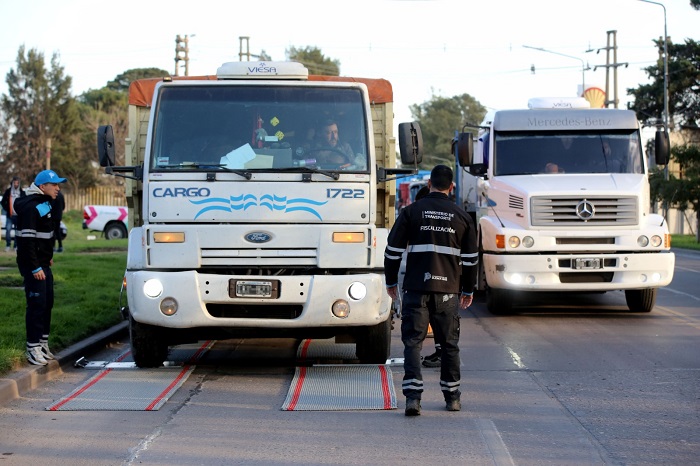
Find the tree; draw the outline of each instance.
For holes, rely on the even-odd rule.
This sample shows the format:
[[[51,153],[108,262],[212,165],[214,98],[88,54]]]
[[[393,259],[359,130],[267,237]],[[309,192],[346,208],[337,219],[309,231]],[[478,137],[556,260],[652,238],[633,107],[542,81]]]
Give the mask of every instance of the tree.
[[[107,89],[126,92],[129,88],[131,82],[138,79],[151,78],[160,78],[170,76],[170,73],[164,70],[156,68],[139,68],[137,69],[131,69],[120,74],[113,80],[108,82],[106,86]]]
[[[671,158],[679,164],[680,170],[679,178],[669,172],[669,180],[665,181],[663,169],[658,169],[650,174],[650,178],[652,201],[666,201],[670,207],[674,207],[684,210],[691,205],[696,215],[696,219],[700,222],[700,146],[689,144],[683,144],[672,147],[671,152]],[[696,229],[696,239],[700,243],[700,229]]]
[[[672,127],[675,123],[683,125],[697,126],[700,122],[700,43],[687,38],[684,44],[667,43],[669,80],[668,79],[669,123]],[[629,107],[636,112],[640,120],[645,121],[652,117],[660,119],[663,112],[663,65],[661,61],[655,65],[645,68],[646,73],[653,81],[649,84],[641,85],[637,88],[627,89],[628,95],[634,96],[634,103]],[[663,50],[663,40],[655,41],[660,50]]]
[[[57,52],[52,56],[50,69],[46,68],[43,54],[34,49],[27,50],[22,45],[18,52],[16,69],[11,69],[6,76],[8,94],[0,97],[0,106],[5,117],[5,126],[3,132],[7,133],[7,146],[0,162],[0,169],[6,173],[19,176],[25,181],[33,179],[38,172],[46,168],[47,164],[69,180],[69,184],[74,188],[91,179],[91,169],[77,158],[81,126],[77,105],[70,93],[72,78],[65,76]],[[50,160],[47,156],[49,139],[51,143]]]
[[[340,61],[325,57],[319,48],[308,46],[304,48],[297,48],[293,46],[289,49],[285,51],[289,60],[299,62],[308,68],[310,74],[317,75],[340,76]]]
[[[416,104],[409,106],[412,116],[420,125],[424,143],[423,166],[431,168],[439,163],[454,167],[455,163],[451,151],[451,142],[456,130],[461,132],[465,124],[480,124],[486,114],[486,108],[470,95],[466,94],[450,97],[441,97],[433,95],[430,100],[421,104]]]

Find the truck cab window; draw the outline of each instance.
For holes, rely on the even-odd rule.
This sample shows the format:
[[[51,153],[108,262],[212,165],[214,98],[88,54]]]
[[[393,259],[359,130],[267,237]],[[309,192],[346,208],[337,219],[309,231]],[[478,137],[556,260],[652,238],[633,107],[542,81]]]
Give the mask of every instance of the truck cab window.
[[[154,135],[155,141],[151,158],[151,171],[211,170],[212,165],[233,169],[273,171],[307,167],[363,172],[369,171],[368,133],[363,98],[356,89],[335,90],[331,91],[321,88],[301,88],[285,86],[178,86],[164,89],[160,98]],[[329,148],[342,153],[342,161],[336,161],[319,150],[321,132],[318,121],[330,121],[336,124],[330,141],[341,145]],[[349,145],[348,138],[353,138],[353,144]],[[345,126],[343,121],[352,121]]]

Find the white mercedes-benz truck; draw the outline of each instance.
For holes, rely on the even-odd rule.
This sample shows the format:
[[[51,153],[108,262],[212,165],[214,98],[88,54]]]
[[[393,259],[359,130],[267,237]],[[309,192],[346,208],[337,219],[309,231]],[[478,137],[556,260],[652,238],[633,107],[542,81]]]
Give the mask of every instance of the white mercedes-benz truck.
[[[478,221],[481,266],[479,288],[486,290],[487,306],[492,313],[511,313],[526,291],[597,292],[624,290],[627,305],[632,312],[650,312],[654,307],[658,288],[669,284],[673,277],[675,258],[670,249],[670,236],[665,218],[650,211],[650,192],[647,163],[643,153],[640,125],[633,111],[613,109],[591,109],[584,98],[531,99],[528,109],[496,111],[491,121],[479,127],[477,139],[469,132],[457,133],[452,143],[458,166],[457,199]],[[656,164],[666,164],[669,156],[668,134],[658,130],[655,145]]]
[[[128,305],[121,312],[129,320],[132,355],[138,367],[161,366],[171,345],[199,340],[244,337],[336,338],[336,342],[355,342],[358,359],[366,363],[385,363],[390,351],[391,303],[384,286],[383,252],[394,217],[395,185],[387,176],[410,171],[396,168],[391,84],[386,80],[308,75],[308,69],[295,62],[235,62],[222,65],[215,76],[136,80],[130,85],[129,126],[124,166],[115,166],[114,135],[111,126],[99,127],[97,141],[100,162],[107,172],[127,178],[126,188],[131,222],[124,286]],[[320,145],[319,127],[332,121],[343,149]],[[404,124],[407,142],[414,142],[411,124]],[[409,163],[414,163],[419,147],[411,146]]]

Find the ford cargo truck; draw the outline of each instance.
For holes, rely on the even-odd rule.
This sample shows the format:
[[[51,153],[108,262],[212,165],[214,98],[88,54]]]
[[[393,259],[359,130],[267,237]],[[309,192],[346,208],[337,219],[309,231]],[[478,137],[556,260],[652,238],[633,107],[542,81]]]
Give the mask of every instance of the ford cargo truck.
[[[391,84],[386,80],[308,75],[308,69],[295,62],[236,62],[223,64],[214,76],[137,80],[130,85],[129,132],[126,142],[125,166],[114,166],[114,136],[111,126],[99,127],[97,140],[100,161],[108,173],[125,177],[131,229],[128,239],[128,255],[124,287],[128,305],[121,310],[129,322],[132,353],[138,367],[160,366],[166,358],[169,346],[199,340],[247,337],[336,338],[336,342],[354,342],[360,362],[385,363],[389,353],[392,306],[383,280],[383,253],[388,232],[394,220],[395,184],[386,177],[408,171],[395,168],[395,144]],[[318,145],[319,122],[335,122],[340,138],[353,152]],[[413,144],[409,159],[415,163],[419,148]],[[403,124],[410,144],[412,127]]]

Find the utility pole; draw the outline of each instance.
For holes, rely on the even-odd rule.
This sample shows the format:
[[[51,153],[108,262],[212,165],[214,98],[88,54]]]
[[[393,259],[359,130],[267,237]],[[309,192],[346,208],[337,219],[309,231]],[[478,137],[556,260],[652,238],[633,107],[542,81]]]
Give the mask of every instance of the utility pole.
[[[49,132],[49,134],[46,141],[46,170],[51,169],[51,151],[52,141],[51,137]],[[49,127],[47,127],[47,134],[49,131]]]
[[[606,97],[605,106],[608,107],[612,104],[614,104],[614,108],[618,108],[619,103],[618,92],[617,68],[621,66],[627,67],[629,63],[617,63],[617,55],[616,30],[607,31],[607,46],[597,50],[596,54],[602,50],[606,50],[606,65],[598,65],[594,67],[594,71],[599,67],[604,67],[606,70],[606,76],[605,93]],[[613,100],[609,100],[610,92],[610,69],[613,68],[613,78],[614,96]],[[613,56],[611,64],[611,51]],[[612,46],[611,43],[611,37],[612,39]]]
[[[239,61],[249,61],[253,58],[259,59],[261,55],[255,55],[250,53],[250,44],[249,46],[250,36],[239,36]],[[243,59],[244,55],[246,58],[246,60]],[[244,49],[244,42],[245,44],[245,52]]]
[[[189,76],[189,60],[188,35],[185,35],[184,38],[179,35],[177,35],[175,40],[176,44],[175,51],[175,71],[174,76],[179,76],[180,61],[184,61],[184,65],[185,71],[184,76]]]

